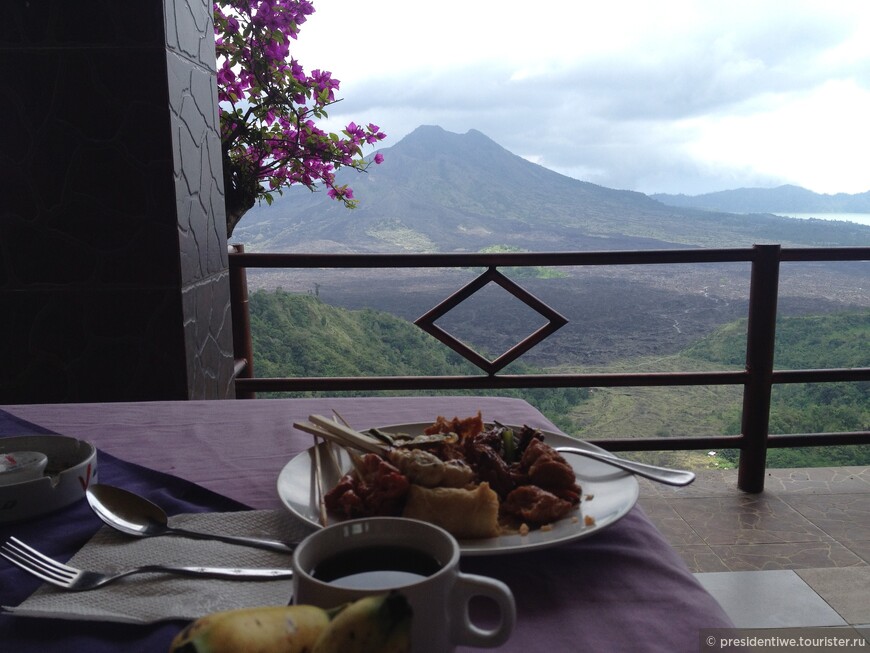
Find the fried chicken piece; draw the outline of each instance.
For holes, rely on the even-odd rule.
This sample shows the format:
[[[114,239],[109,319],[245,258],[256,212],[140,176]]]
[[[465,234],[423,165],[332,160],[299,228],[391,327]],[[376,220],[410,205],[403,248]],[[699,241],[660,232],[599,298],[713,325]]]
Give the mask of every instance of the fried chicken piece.
[[[479,410],[477,414],[478,415],[461,419],[456,416],[450,420],[442,416],[438,416],[435,422],[424,430],[425,435],[430,435],[440,433],[455,433],[459,436],[460,440],[466,437],[471,437],[483,431],[484,427],[481,413]]]
[[[562,456],[551,447],[540,440],[531,440],[520,461],[520,468],[526,472],[530,481],[534,484],[546,489],[575,489],[579,495],[579,488],[576,488],[576,476],[572,467]]]
[[[571,502],[560,498],[536,485],[519,486],[509,493],[502,505],[502,509],[506,514],[514,516],[531,525],[538,526],[558,521],[564,517],[572,510],[573,506]]]
[[[375,454],[362,455],[356,470],[342,477],[337,485],[324,495],[324,502],[328,510],[340,513],[349,518],[373,516],[396,516],[400,514],[410,485],[409,479],[395,467]]]

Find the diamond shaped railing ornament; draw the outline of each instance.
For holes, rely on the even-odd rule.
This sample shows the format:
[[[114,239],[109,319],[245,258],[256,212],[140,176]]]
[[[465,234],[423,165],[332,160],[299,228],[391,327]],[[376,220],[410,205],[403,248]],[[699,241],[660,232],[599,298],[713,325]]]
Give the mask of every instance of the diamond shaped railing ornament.
[[[490,375],[494,374],[529,350],[566,324],[568,320],[536,297],[498,271],[495,267],[490,267],[485,272],[416,320],[414,324]],[[490,283],[495,283],[541,315],[548,322],[492,361],[483,356],[435,324],[434,322]]]

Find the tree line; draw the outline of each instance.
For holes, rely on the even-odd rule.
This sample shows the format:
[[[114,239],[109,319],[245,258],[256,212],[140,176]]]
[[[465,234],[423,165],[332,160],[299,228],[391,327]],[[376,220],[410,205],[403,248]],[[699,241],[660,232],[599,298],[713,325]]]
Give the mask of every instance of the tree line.
[[[249,296],[255,372],[257,377],[452,375],[480,374],[480,370],[410,323],[391,314],[370,309],[349,310],[328,305],[315,296],[278,291],[258,291]],[[777,322],[776,369],[809,369],[831,367],[867,367],[867,344],[870,340],[870,311],[855,311],[838,314],[794,317],[783,316]],[[791,384],[775,387],[772,395],[770,433],[801,433],[870,430],[870,382],[851,383]],[[590,398],[588,388],[536,388],[498,391],[487,390],[484,394],[519,397],[528,401],[565,432],[572,432],[571,412]],[[767,453],[770,467],[870,464],[870,445],[772,449]],[[745,319],[725,325],[683,351],[685,356],[727,367],[745,365]],[[722,412],[732,434],[740,431],[738,407],[724,405],[711,408]],[[317,393],[323,396],[422,394],[418,392],[354,392]],[[512,374],[543,373],[548,371],[517,362],[511,365]],[[726,451],[721,455],[736,462],[737,451]],[[476,391],[452,391],[440,394],[472,394]],[[303,396],[315,393],[284,393],[280,396]]]

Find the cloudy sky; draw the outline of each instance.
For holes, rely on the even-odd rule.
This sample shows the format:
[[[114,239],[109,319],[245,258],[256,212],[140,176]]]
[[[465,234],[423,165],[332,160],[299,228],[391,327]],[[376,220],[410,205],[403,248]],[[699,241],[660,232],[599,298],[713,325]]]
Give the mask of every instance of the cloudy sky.
[[[788,182],[822,193],[870,191],[870,3],[866,0],[594,0],[438,0],[313,0],[317,12],[305,23],[292,53],[305,67],[330,69],[341,82],[342,102],[331,109],[332,129],[351,120],[377,123],[390,136],[383,146],[390,146],[421,124],[434,124],[459,134],[476,128],[512,152],[564,174],[617,189],[694,194],[747,186],[771,187]]]

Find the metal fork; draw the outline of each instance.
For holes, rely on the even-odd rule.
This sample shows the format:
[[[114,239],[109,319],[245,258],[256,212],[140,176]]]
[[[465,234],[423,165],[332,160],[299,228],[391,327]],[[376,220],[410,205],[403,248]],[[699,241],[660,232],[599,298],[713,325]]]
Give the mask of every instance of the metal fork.
[[[15,537],[0,546],[0,555],[22,569],[47,582],[67,590],[76,591],[88,590],[100,587],[120,578],[139,573],[167,573],[188,576],[242,580],[272,580],[292,577],[292,569],[252,569],[161,565],[152,564],[127,569],[113,573],[104,573],[82,570],[59,562],[34,549]]]

